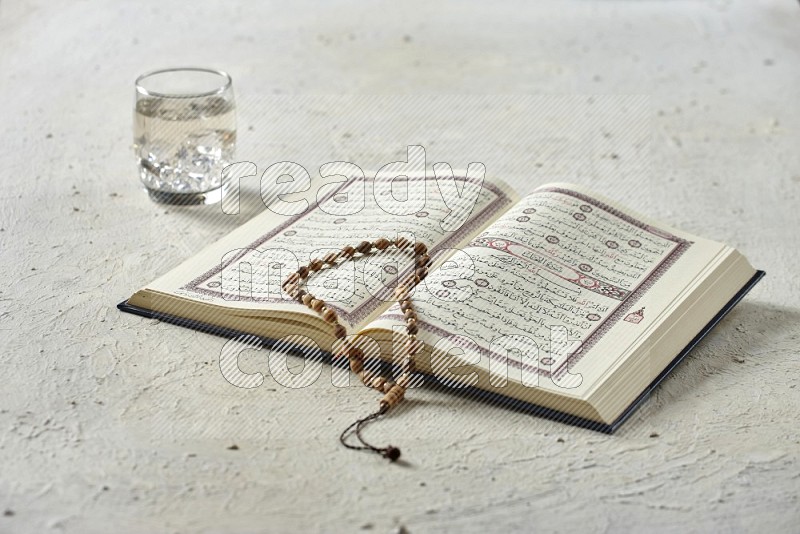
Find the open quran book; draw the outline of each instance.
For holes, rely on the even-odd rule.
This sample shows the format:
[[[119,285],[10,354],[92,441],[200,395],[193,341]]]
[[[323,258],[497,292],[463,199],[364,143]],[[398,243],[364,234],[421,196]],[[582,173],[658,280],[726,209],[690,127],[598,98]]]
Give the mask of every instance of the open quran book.
[[[449,182],[413,176],[406,183],[407,197],[417,208],[406,214],[390,214],[378,204],[387,195],[397,196],[391,179],[350,180],[293,216],[277,215],[270,208],[137,292],[119,306],[123,310],[231,337],[247,334],[270,346],[278,341],[298,351],[336,352],[331,325],[281,291],[282,280],[309,260],[363,241],[402,236],[429,245],[433,264],[429,275],[412,293],[418,316],[419,338],[426,344],[416,363],[426,383],[483,392],[547,416],[609,432],[614,430],[687,352],[762,277],[736,249],[689,234],[642,216],[581,187],[559,183],[544,185],[522,199],[500,181],[456,177]],[[324,268],[308,280],[309,291],[325,300],[371,356],[391,362],[404,342],[403,316],[393,299],[393,282],[413,271],[413,259],[400,252],[362,256],[333,268]]]

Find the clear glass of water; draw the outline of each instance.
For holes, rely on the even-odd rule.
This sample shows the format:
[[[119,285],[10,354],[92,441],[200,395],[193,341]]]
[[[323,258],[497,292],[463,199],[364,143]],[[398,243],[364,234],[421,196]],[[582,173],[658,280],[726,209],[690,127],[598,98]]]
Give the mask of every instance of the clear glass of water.
[[[223,168],[233,163],[236,140],[236,123],[235,104],[231,77],[225,72],[201,68],[174,68],[150,72],[137,77],[134,128],[134,146],[141,180],[153,200],[160,203],[185,205],[212,204],[220,201],[224,192]]]

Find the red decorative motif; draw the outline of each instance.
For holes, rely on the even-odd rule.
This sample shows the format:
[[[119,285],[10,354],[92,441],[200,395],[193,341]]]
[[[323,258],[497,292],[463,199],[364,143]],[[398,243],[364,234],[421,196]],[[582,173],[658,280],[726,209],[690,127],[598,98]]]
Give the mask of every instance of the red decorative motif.
[[[640,323],[644,317],[644,306],[638,310],[630,313],[624,318],[624,322],[625,321],[636,324]]]

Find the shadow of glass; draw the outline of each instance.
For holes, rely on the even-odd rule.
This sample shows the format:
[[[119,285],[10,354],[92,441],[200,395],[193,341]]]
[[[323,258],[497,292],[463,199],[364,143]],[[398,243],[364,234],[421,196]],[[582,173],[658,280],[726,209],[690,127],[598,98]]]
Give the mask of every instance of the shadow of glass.
[[[184,218],[192,220],[197,232],[220,236],[224,235],[237,228],[251,219],[267,210],[267,205],[277,197],[277,193],[268,194],[264,199],[258,189],[242,185],[238,197],[238,210],[235,203],[223,199],[222,203],[205,206],[175,206],[170,208],[171,212]]]

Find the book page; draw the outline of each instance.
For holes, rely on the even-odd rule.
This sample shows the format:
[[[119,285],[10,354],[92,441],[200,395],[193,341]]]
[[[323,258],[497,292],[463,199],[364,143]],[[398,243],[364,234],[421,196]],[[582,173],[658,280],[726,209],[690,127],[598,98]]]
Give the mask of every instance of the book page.
[[[428,277],[413,295],[421,339],[441,352],[458,352],[465,363],[483,366],[491,375],[511,377],[528,385],[544,386],[539,377],[549,377],[551,385],[566,391],[581,386],[583,391],[592,384],[568,372],[575,363],[602,343],[601,356],[595,358],[596,377],[662,316],[670,304],[721,252],[725,246],[650,222],[575,186],[556,184],[543,187],[526,197],[478,235],[462,251]],[[404,318],[395,304],[366,330],[396,328]],[[675,284],[659,291],[652,290],[670,272]]]
[[[221,240],[150,285],[148,289],[229,308],[294,312],[317,316],[314,312],[292,300],[281,289],[282,282],[301,265],[348,245],[356,246],[363,240],[373,241],[379,237],[395,238],[401,235],[427,244],[433,252],[461,246],[502,213],[517,199],[512,190],[500,182],[461,177],[455,182],[461,189],[460,194],[442,195],[454,190],[441,187],[435,179],[411,176],[407,182],[380,177],[375,179],[350,179],[321,197],[319,203],[294,216],[281,216],[267,210]],[[393,251],[343,263],[335,269],[324,269],[309,279],[308,290],[337,312],[342,322],[352,327],[379,313],[390,304],[392,281],[411,272],[413,267],[412,255]],[[383,200],[389,195],[398,200],[408,200],[415,207],[405,214],[389,213]],[[476,194],[468,199],[469,188]]]

